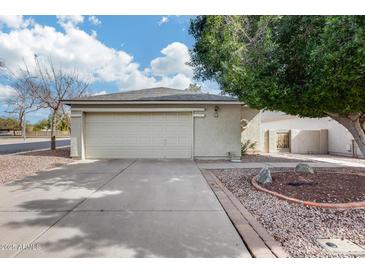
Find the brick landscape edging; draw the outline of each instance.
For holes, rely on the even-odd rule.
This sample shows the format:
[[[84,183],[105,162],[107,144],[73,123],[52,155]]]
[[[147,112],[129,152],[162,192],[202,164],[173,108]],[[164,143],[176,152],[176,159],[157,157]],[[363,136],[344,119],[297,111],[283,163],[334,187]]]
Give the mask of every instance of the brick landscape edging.
[[[358,202],[340,203],[321,203],[309,201],[306,201],[286,196],[277,192],[270,190],[267,189],[261,186],[257,183],[256,179],[258,175],[255,175],[251,180],[252,185],[258,190],[262,191],[281,199],[285,200],[289,202],[300,204],[306,206],[318,207],[322,208],[341,209],[365,208],[365,201]],[[330,173],[347,174],[352,174],[356,175],[365,176],[364,174],[356,173],[346,173],[336,172],[332,172]]]
[[[234,195],[234,194],[227,189],[214,174],[208,170],[202,168],[201,172],[211,188],[238,232],[249,250],[253,257],[260,258],[284,258],[289,257],[282,247],[280,243],[274,239],[256,219],[242,204]]]

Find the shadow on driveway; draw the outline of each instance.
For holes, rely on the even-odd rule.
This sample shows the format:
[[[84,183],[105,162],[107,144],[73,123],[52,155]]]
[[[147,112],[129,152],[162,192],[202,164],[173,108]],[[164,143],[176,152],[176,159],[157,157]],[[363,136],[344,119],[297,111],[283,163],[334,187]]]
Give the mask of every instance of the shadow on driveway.
[[[68,165],[27,178],[23,180],[0,186],[0,244],[24,244],[31,243],[39,245],[40,249],[32,250],[0,250],[0,257],[16,256],[21,257],[250,257],[248,251],[193,161],[134,160],[111,160],[107,161],[88,161]]]

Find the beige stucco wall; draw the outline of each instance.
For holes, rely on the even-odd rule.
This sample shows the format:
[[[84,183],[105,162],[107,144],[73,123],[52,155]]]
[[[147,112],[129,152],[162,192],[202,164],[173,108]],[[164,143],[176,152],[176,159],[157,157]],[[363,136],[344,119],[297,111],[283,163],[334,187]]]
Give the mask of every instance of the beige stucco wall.
[[[82,112],[78,112],[72,111],[71,114],[71,139],[70,152],[70,156],[74,158],[81,158],[83,146],[83,126],[84,116]]]
[[[253,109],[246,106],[242,106],[241,115],[241,119],[248,123],[246,127],[242,132],[241,137],[241,141],[242,143],[248,140],[252,142],[256,142],[256,146],[255,151],[261,151],[262,149],[262,143],[263,141],[260,135],[261,129],[261,114],[260,110]]]
[[[193,118],[194,128],[194,144],[193,153],[195,158],[220,158],[227,157],[229,152],[237,156],[240,156],[241,134],[241,105],[237,104],[231,105],[226,104],[222,105],[218,105],[218,117],[215,117],[214,112],[215,105],[194,104],[188,105],[129,105],[123,107],[134,108],[204,108],[206,111],[194,112],[204,114],[204,117],[199,117]],[[78,117],[80,112],[74,109],[83,107],[79,105],[73,105],[71,108],[72,117],[71,144],[71,157],[82,158],[83,142],[83,117]],[[252,121],[250,136],[259,136],[259,126]],[[86,108],[93,108],[97,107],[108,108],[118,108],[118,105],[87,105]],[[247,108],[245,113],[250,114],[251,119],[257,117],[251,111]]]
[[[321,152],[320,151],[320,131],[316,130],[298,130],[295,129],[291,130],[291,152],[294,153],[312,154]]]
[[[328,154],[328,129],[314,130],[305,130],[293,129],[289,130],[290,142],[290,153],[309,154]],[[269,152],[274,153],[279,152],[276,146],[277,144],[277,133],[283,130],[274,130],[270,129],[263,134],[267,136],[265,140],[266,141],[265,145],[266,149],[265,152]]]
[[[320,129],[319,144],[320,142],[319,153],[322,154],[328,154],[328,130],[326,129]]]
[[[218,105],[219,108],[218,113],[218,117],[214,117],[214,105],[206,105],[205,118],[194,118],[194,156],[197,158],[203,158],[207,157],[214,158],[227,157],[229,151],[236,156],[240,156],[240,144],[241,128],[240,124],[241,116],[240,112],[241,110],[241,105]]]
[[[261,122],[262,135],[263,137],[267,130],[277,129],[294,130],[292,129],[305,130],[319,130],[324,129],[328,130],[327,134],[328,148],[328,153],[331,154],[350,156],[354,155],[353,154],[352,147],[352,143],[353,137],[347,129],[337,122],[332,119],[328,117],[324,118],[301,118],[292,116],[291,118],[281,120],[265,122]],[[355,154],[359,157],[363,157],[358,147],[356,145],[355,150]]]

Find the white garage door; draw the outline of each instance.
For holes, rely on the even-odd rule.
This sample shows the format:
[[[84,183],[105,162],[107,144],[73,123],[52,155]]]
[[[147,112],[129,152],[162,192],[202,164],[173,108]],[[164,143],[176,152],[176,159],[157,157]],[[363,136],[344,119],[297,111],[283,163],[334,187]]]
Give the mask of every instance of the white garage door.
[[[85,152],[86,158],[191,158],[192,154],[192,118],[191,113],[187,112],[178,113],[173,112],[169,113],[86,113],[85,140]]]

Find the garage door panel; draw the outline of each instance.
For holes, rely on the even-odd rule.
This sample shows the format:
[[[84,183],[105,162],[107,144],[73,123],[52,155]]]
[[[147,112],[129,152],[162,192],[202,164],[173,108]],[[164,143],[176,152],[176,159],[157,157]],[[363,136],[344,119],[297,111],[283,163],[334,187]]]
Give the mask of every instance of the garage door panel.
[[[191,113],[86,113],[85,129],[85,153],[87,158],[191,158],[192,152],[192,121]]]
[[[102,147],[109,148],[117,149],[124,148],[138,147],[141,148],[147,148],[151,146],[158,148],[163,148],[164,146],[164,140],[158,139],[149,140],[125,139],[116,139],[118,140],[114,140],[110,143],[106,144],[100,144],[100,140],[98,141],[88,142],[88,148],[92,149],[93,148],[104,148]]]
[[[99,157],[100,158],[111,158],[109,159],[118,158],[164,158],[164,154],[159,150],[140,150],[132,149],[118,150],[112,149],[108,150],[102,149],[100,150],[96,150],[92,152],[96,155],[104,155]],[[97,157],[89,157],[92,158],[99,158]],[[122,153],[123,157],[120,157]]]

